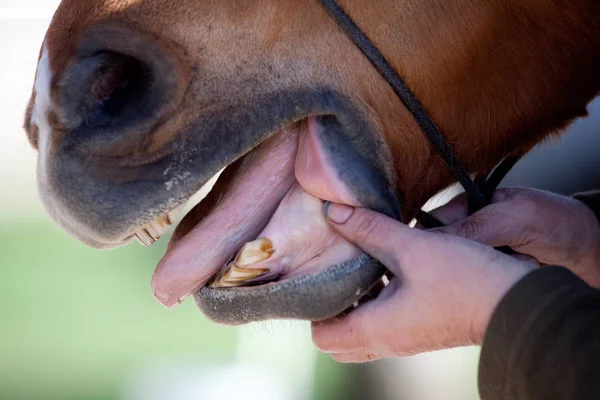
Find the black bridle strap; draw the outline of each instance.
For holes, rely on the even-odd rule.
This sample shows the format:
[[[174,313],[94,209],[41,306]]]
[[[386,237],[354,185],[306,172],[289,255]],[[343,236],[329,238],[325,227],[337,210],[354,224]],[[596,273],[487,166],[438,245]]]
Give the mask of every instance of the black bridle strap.
[[[488,205],[489,200],[478,186],[471,178],[468,172],[455,154],[430,116],[421,103],[404,81],[396,72],[387,60],[374,44],[334,0],[320,0],[320,2],[332,18],[364,54],[392,88],[412,115],[433,146],[464,188],[469,198],[470,209],[476,211]]]
[[[498,186],[515,165],[525,154],[521,153],[517,155],[505,158],[488,176],[476,184],[484,194],[487,199],[491,199]],[[428,229],[443,227],[445,224],[432,215],[424,211],[420,211],[416,218],[422,226]],[[479,210],[473,210],[470,206],[469,214],[473,214]]]
[[[516,155],[508,157],[501,162],[492,172],[479,186],[483,192],[487,199],[491,199],[494,193],[500,184],[506,176],[520,160],[524,155],[524,153],[520,153]]]
[[[497,166],[487,178],[481,181],[478,185],[481,189],[486,197],[486,198],[491,199],[498,186],[504,178],[521,158],[524,154],[522,153],[515,156],[512,156],[505,159]],[[446,225],[445,224],[432,215],[424,211],[420,211],[416,218],[422,226],[427,229],[440,228]],[[506,254],[511,255],[516,253],[513,249],[507,246],[497,247],[496,250]],[[469,207],[469,214],[472,214],[479,210],[473,210],[471,205]]]

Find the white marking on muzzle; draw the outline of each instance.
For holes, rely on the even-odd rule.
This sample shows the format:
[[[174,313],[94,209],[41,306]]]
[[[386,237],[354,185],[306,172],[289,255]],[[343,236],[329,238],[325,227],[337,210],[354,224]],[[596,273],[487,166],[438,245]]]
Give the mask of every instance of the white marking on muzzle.
[[[42,51],[42,55],[39,62],[34,86],[35,92],[35,96],[34,107],[32,113],[32,123],[38,127],[38,148],[39,152],[38,167],[38,179],[45,179],[46,167],[46,159],[49,148],[50,139],[52,134],[52,129],[48,121],[48,115],[51,105],[51,88],[52,72],[50,68],[48,52],[47,48],[44,44]]]

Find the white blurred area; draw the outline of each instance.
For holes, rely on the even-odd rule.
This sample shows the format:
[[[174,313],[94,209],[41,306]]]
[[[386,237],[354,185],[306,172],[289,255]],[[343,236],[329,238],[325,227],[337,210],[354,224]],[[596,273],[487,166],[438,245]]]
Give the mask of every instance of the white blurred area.
[[[316,357],[310,338],[309,324],[279,322],[250,325],[242,329],[237,342],[230,344],[238,350],[231,364],[198,365],[188,360],[179,363],[172,360],[150,360],[132,371],[123,390],[123,400],[186,400],[199,399],[214,400],[242,398],[246,400],[308,400],[314,397],[313,389]],[[35,190],[35,154],[21,129],[26,104],[30,95],[40,45],[52,14],[58,4],[59,0],[0,0],[0,51],[3,56],[0,65],[0,118],[3,122],[2,143],[0,147],[0,181],[2,185],[3,213],[2,223],[12,215],[21,218],[45,218]],[[402,360],[391,360],[362,367],[361,371],[372,379],[376,399],[391,400],[477,400],[476,380],[478,348],[468,348],[428,354]],[[595,103],[592,118],[579,122],[563,140],[542,144],[511,173],[507,182],[513,185],[529,185],[566,193],[600,186],[600,160],[595,149],[600,148],[600,135],[593,135],[600,125],[600,107]]]
[[[186,363],[174,364],[172,360],[164,362],[155,362],[142,366],[131,375],[123,393],[123,400],[228,400],[233,399],[256,400],[309,400],[313,398],[315,355],[310,340],[308,325],[299,323],[274,322],[252,324],[242,329],[237,344],[231,343],[238,348],[234,362],[228,364],[206,365],[197,365]]]

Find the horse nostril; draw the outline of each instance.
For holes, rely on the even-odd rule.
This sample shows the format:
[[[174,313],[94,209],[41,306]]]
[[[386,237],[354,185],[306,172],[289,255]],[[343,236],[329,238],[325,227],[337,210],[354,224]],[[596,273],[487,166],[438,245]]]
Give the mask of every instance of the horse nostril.
[[[134,153],[143,156],[152,134],[159,131],[158,127],[180,111],[178,107],[183,100],[189,83],[186,64],[182,60],[178,51],[150,36],[123,26],[108,24],[99,24],[89,28],[79,41],[77,47],[62,70],[55,71],[51,97],[52,109],[58,119],[56,143],[69,150],[68,158],[75,154],[88,158],[91,154],[104,157],[128,156]]]
[[[153,80],[151,70],[139,60],[133,57],[114,52],[102,51],[91,56],[80,59],[67,70],[59,85],[60,89],[59,105],[66,123],[69,127],[108,127],[118,125],[124,120],[134,118],[147,105],[146,100]]]
[[[100,104],[104,104],[116,90],[127,86],[130,82],[132,71],[128,66],[124,59],[122,59],[110,64],[100,66],[97,71],[99,76],[97,80],[92,84],[91,93],[93,100]]]

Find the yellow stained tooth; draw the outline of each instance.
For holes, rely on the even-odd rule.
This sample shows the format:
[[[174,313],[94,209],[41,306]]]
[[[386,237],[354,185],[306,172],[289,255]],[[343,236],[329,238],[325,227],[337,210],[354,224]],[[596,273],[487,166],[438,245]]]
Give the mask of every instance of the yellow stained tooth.
[[[185,204],[183,204],[168,213],[167,216],[168,222],[171,224],[177,220],[181,215],[183,212],[185,208]]]
[[[219,288],[244,286],[245,283],[267,274],[270,270],[268,269],[250,269],[242,268],[231,262],[226,268],[224,272],[212,285],[212,287]]]
[[[266,238],[261,238],[254,241],[246,243],[242,248],[233,262],[228,264],[211,286],[216,288],[237,287],[243,286],[247,283],[268,273],[271,270],[267,268],[246,268],[269,259],[275,251],[273,247],[272,241]]]
[[[168,230],[172,224],[179,215],[183,209],[182,205],[170,212],[157,218],[143,227],[134,234],[136,238],[143,246],[150,246],[162,237]]]
[[[153,244],[156,240],[154,238],[148,231],[146,228],[142,228],[140,231],[136,232],[135,236],[139,243],[143,245],[144,246],[149,246]]]
[[[249,269],[240,267],[234,264],[221,279],[231,282],[243,282],[255,279],[269,272],[269,269]]]
[[[246,243],[240,251],[235,260],[235,264],[241,268],[253,265],[266,260],[269,259],[274,252],[272,241],[266,238],[261,238],[254,241]]]
[[[171,224],[168,216],[164,215],[166,216],[163,216],[159,217],[148,225],[148,227],[153,231],[149,232],[157,239],[161,236],[167,231]]]

